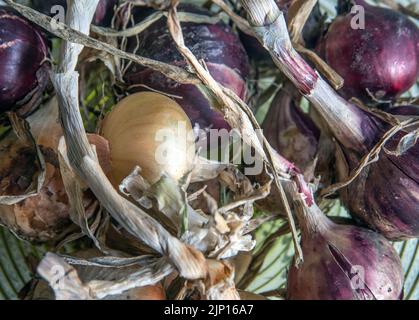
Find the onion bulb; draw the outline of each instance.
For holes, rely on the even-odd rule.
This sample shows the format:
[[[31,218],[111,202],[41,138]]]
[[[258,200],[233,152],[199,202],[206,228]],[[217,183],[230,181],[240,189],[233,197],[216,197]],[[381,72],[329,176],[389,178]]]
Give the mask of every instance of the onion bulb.
[[[7,8],[0,8],[0,113],[11,111],[16,111],[21,115],[25,115],[31,112],[34,107],[34,103],[30,103],[33,98],[39,98],[44,90],[48,82],[48,74],[49,64],[47,63],[48,49],[46,40],[43,34],[33,25],[14,11]]]
[[[288,272],[287,295],[288,299],[295,300],[395,300],[402,298],[403,282],[403,270],[399,256],[389,241],[379,234],[370,230],[352,225],[346,225],[336,224],[323,214],[317,206],[313,205],[309,208],[300,206],[296,211],[301,230],[301,244],[304,260],[298,268],[293,264]]]
[[[151,92],[142,92],[131,95],[120,101],[104,119],[101,131],[103,137],[107,139],[110,146],[111,168],[111,180],[115,186],[119,185],[123,179],[129,175],[136,166],[140,166],[142,176],[152,183],[156,183],[164,172],[176,180],[182,178],[192,167],[195,151],[194,137],[190,120],[180,106],[173,100],[163,95]]]
[[[320,47],[326,62],[344,78],[345,83],[341,93],[347,98],[356,97],[370,103],[372,96],[380,100],[393,100],[409,89],[417,80],[419,75],[419,28],[403,14],[386,8],[372,6],[361,0],[352,1],[365,9],[365,27],[353,28],[354,14],[350,13],[346,15],[338,16],[331,25]]]

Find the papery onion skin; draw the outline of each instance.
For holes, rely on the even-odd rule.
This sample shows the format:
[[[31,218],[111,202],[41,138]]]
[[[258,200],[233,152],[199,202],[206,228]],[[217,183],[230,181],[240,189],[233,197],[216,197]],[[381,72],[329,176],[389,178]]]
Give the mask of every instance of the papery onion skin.
[[[357,0],[356,3],[362,5],[365,9],[365,29],[355,29],[351,27],[353,13],[337,17],[331,25],[321,45],[326,62],[344,78],[345,84],[341,91],[345,98],[357,97],[365,102],[372,102],[372,95],[379,100],[393,100],[409,89],[416,81],[419,75],[419,28],[405,16],[390,9],[371,6],[362,1]]]
[[[107,296],[103,300],[167,300],[166,293],[161,283],[156,283],[158,284],[147,286],[134,288],[126,291],[120,294]],[[118,273],[121,269],[108,267],[106,268],[93,266],[73,265],[81,281],[85,283],[96,280],[101,281],[112,281],[117,277]],[[30,288],[29,292],[26,292],[22,298],[25,300],[54,300],[54,293],[52,289],[45,280],[33,279],[30,284]],[[88,259],[100,257],[104,255],[97,249],[85,249],[73,252],[70,256],[81,259]],[[133,273],[137,270],[134,266]]]
[[[93,24],[100,26],[110,26],[114,13],[114,7],[118,1],[116,0],[100,0],[97,7],[96,12],[93,18]],[[44,14],[52,16],[58,12],[51,12],[52,7],[57,5],[62,6],[66,11],[67,7],[67,0],[32,0],[32,4],[35,9],[38,10]]]
[[[140,92],[129,96],[120,101],[104,119],[101,130],[102,136],[109,141],[111,157],[111,173],[114,186],[118,186],[122,181],[126,177],[133,171],[136,166],[140,166],[142,175],[151,183],[157,182],[164,171],[178,181],[192,168],[195,151],[194,137],[190,120],[180,106],[173,100],[163,95],[151,92]],[[164,132],[168,130],[172,133],[168,141],[169,148],[165,159],[157,159],[159,148],[163,147],[163,141],[157,141],[157,135]]]
[[[292,264],[288,274],[287,293],[287,298],[291,300],[394,300],[402,299],[403,281],[403,270],[399,256],[391,244],[381,235],[373,231],[356,226],[335,224],[320,212],[313,216],[313,222],[302,222],[308,225],[302,227],[301,247],[303,252],[304,262],[297,268]]]
[[[32,134],[44,157],[46,170],[44,182],[38,194],[27,198],[13,205],[0,205],[0,222],[21,238],[33,242],[40,243],[55,240],[63,230],[71,224],[70,215],[70,209],[59,166],[59,160],[57,151],[59,140],[63,134],[61,126],[58,121],[58,106],[52,100],[27,118]],[[36,152],[34,148],[26,145],[19,141],[14,134],[10,134],[0,142],[0,196],[17,196],[25,194],[29,190],[34,189],[32,185],[37,183],[36,179],[40,172],[40,168],[36,159]],[[98,135],[88,135],[88,141],[96,146],[96,151],[101,165],[107,174],[109,170],[109,152],[107,141]],[[84,190],[83,200],[88,217],[96,207],[94,195],[88,190]]]
[[[25,19],[10,9],[0,7],[0,114],[13,110],[19,111],[19,104],[23,104],[23,100],[27,100],[36,93],[41,94],[47,83],[47,77],[41,75],[42,72],[46,73],[48,68],[47,63],[48,51],[46,39],[39,30]],[[22,116],[32,111],[32,107],[30,110],[21,110]]]
[[[44,141],[44,145],[40,145],[46,164],[46,171],[45,180],[39,193],[35,196],[27,198],[13,205],[0,205],[0,222],[21,238],[33,242],[40,243],[54,240],[71,223],[70,216],[70,209],[59,166],[57,150],[49,146],[54,139]],[[35,166],[36,156],[35,151],[27,147],[21,147],[16,150],[13,146],[8,152],[11,157],[2,163],[0,170],[0,195],[18,195],[24,193],[33,179],[32,177],[39,169]],[[104,139],[96,135],[89,135],[89,142],[95,145],[100,163],[107,174],[109,165],[107,145]],[[87,216],[91,215],[96,207],[94,195],[90,191],[84,190],[83,201]],[[56,133],[50,128],[49,134]]]
[[[183,34],[186,46],[194,53],[198,60],[204,60],[209,71],[214,79],[237,94],[242,99],[246,98],[247,89],[245,80],[249,72],[249,67],[247,55],[238,38],[233,32],[230,27],[221,22],[216,24],[201,24],[186,22],[181,22]],[[175,98],[192,121],[192,125],[198,124],[201,129],[211,128],[216,129],[230,129],[222,114],[211,108],[209,102],[195,85],[184,85],[168,78],[156,71],[133,64],[123,76],[128,85],[135,85],[130,91],[143,91],[149,89],[137,85],[144,85],[152,89],[183,98]],[[182,67],[188,66],[185,59],[181,56],[174,44],[166,25],[168,20],[164,18],[153,24],[140,34],[138,49],[136,39],[130,38],[128,45],[128,51],[138,53],[136,54]],[[190,5],[180,5],[179,12],[191,12],[203,15],[210,15],[209,11]]]

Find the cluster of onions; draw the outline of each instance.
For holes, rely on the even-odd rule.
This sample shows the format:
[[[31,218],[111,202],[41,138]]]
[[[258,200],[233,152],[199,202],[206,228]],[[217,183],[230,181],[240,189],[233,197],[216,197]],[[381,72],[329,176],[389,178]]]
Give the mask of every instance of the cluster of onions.
[[[371,6],[363,0],[356,0],[352,2],[363,7],[365,12],[364,20],[366,25],[358,28],[352,27],[355,13],[348,13],[337,17],[330,26],[327,33],[321,42],[320,47],[321,54],[329,65],[333,68],[344,78],[345,84],[341,91],[345,98],[357,97],[365,102],[371,102],[372,97],[378,100],[394,100],[409,89],[417,80],[419,73],[419,30],[415,23],[402,14],[386,8]]]
[[[419,212],[418,208],[419,198],[419,147],[417,143],[400,156],[387,151],[396,150],[399,143],[410,130],[403,130],[393,136],[386,144],[384,149],[380,152],[378,160],[370,164],[346,187],[341,190],[341,198],[353,216],[389,239],[396,240],[419,237]],[[339,17],[334,24],[340,25],[340,21],[345,21],[345,31],[336,32],[332,41],[333,23],[325,40],[326,44],[330,41],[330,55],[335,55],[335,61],[348,69],[357,66],[353,59],[363,64],[359,71],[369,74],[358,74],[355,83],[359,84],[366,79],[370,79],[369,88],[384,88],[382,79],[385,78],[394,84],[403,82],[401,78],[408,79],[409,84],[396,94],[391,94],[392,99],[396,97],[410,86],[417,78],[417,53],[418,47],[417,27],[403,16],[388,9],[374,8],[364,3],[366,15],[366,30],[353,30],[350,25],[351,15]],[[320,115],[325,119],[331,132],[335,137],[338,143],[336,167],[338,180],[347,181],[352,173],[358,168],[361,160],[381,139],[391,127],[386,121],[334,95],[334,103],[319,103],[317,107]],[[278,142],[277,148],[286,153],[288,148],[297,148],[297,140],[285,139],[281,147],[279,138],[289,124],[280,121],[276,127],[270,123],[270,114],[265,122],[271,141]],[[297,155],[301,160],[315,152],[306,142],[317,137],[306,130],[307,125],[303,126],[294,116],[290,126],[296,128],[298,143],[303,143],[306,148],[304,155]],[[389,110],[394,113],[401,112],[405,118],[414,115],[417,109],[407,106]],[[281,105],[285,113],[289,106],[283,93],[279,93],[273,103],[274,106],[282,98],[285,102]],[[383,68],[395,72],[396,77],[382,72]],[[362,97],[362,91],[354,92],[357,97]],[[364,57],[351,55],[362,52]],[[380,25],[371,25],[375,21],[380,21]],[[350,74],[357,74],[355,68]],[[281,109],[274,108],[271,113]],[[370,78],[371,74],[380,75]],[[285,115],[282,119],[291,119]],[[381,34],[374,34],[379,29]],[[293,158],[290,151],[288,157]],[[285,148],[288,143],[293,145]]]
[[[230,27],[220,21],[215,24],[185,22],[181,23],[185,44],[199,60],[205,61],[206,66],[213,78],[223,85],[236,93],[241,98],[245,100],[247,89],[245,80],[249,72],[248,58],[245,51],[237,36]],[[145,91],[147,87],[174,96],[191,120],[194,127],[197,123],[201,129],[211,128],[216,129],[230,128],[221,113],[212,109],[208,101],[199,89],[192,85],[184,85],[167,78],[159,72],[134,64],[125,73],[124,78],[128,85],[132,86],[134,91]],[[135,38],[129,38],[127,50],[146,57],[183,67],[188,65],[175,46],[167,27],[167,18],[162,18],[150,26],[139,35],[139,41]],[[192,13],[210,17],[210,12],[202,8],[190,5],[180,5],[179,12]]]
[[[101,129],[101,135],[109,142],[111,167],[110,176],[112,182],[116,188],[122,181],[126,177],[133,171],[136,166],[140,166],[142,176],[152,183],[156,183],[164,172],[177,181],[179,180],[192,169],[195,155],[195,145],[194,136],[190,120],[178,103],[171,99],[161,94],[150,92],[139,92],[131,95],[121,100],[104,119]]]
[[[25,115],[31,112],[36,105],[33,101],[41,96],[48,82],[48,71],[49,67],[48,58],[48,49],[46,40],[43,34],[37,28],[11,9],[0,7],[0,114],[9,111],[16,111],[21,115]]]
[[[288,274],[288,299],[402,299],[403,273],[400,259],[388,239],[394,240],[419,237],[419,143],[402,154],[389,153],[410,132],[406,130],[393,135],[380,153],[377,161],[369,164],[354,181],[341,190],[342,200],[354,217],[372,229],[352,225],[336,224],[325,216],[316,205],[296,199],[294,207],[301,231],[301,241],[304,263],[297,268],[293,263]],[[202,128],[230,129],[222,114],[212,109],[210,102],[197,86],[181,84],[152,69],[136,64],[128,64],[123,76],[129,95],[118,102],[101,122],[100,135],[88,135],[89,141],[96,146],[100,164],[116,189],[137,166],[141,168],[141,174],[150,184],[157,183],[164,173],[180,183],[192,171],[196,157],[194,126]],[[417,80],[419,69],[419,43],[418,28],[404,16],[390,10],[371,6],[360,0],[352,2],[364,5],[366,29],[351,29],[352,14],[341,15],[333,22],[319,47],[327,62],[345,78],[344,95],[370,101],[371,95],[377,99],[395,100]],[[27,117],[31,132],[45,159],[45,180],[39,192],[12,205],[0,205],[0,221],[21,237],[37,243],[54,239],[70,222],[70,208],[59,166],[58,141],[63,133],[58,121],[57,105],[52,103],[41,108]],[[0,9],[0,69],[0,112],[19,111],[22,102],[43,91],[46,83],[40,81],[40,73],[45,71],[48,52],[45,37],[33,26],[10,9]],[[309,180],[314,179],[313,166],[319,153],[321,129],[299,107],[301,95],[287,82],[277,93],[262,126],[266,137],[279,154],[289,160],[289,167],[310,174]],[[247,94],[246,79],[250,73],[247,54],[238,37],[226,23],[200,23],[187,21],[181,23],[185,44],[199,60],[203,61],[214,79],[245,100]],[[313,103],[336,139],[338,179],[345,181],[357,167],[362,159],[392,126],[380,117],[331,94],[335,104]],[[36,164],[36,150],[25,145],[12,134],[0,142],[0,195],[19,196],[30,190],[40,169]],[[185,68],[187,63],[177,50],[166,25],[166,18],[162,17],[136,36],[120,43],[130,52]],[[137,300],[148,299],[167,299],[164,287],[160,284],[132,290],[115,298]],[[313,48],[319,39],[321,14],[317,4],[303,32],[306,47]],[[110,268],[78,266],[77,270],[82,281],[116,279]],[[95,25],[110,25],[117,0],[100,0],[94,20]],[[407,105],[392,108],[389,112],[403,119],[419,114],[418,107]],[[64,0],[34,1],[33,5],[42,12],[50,14],[53,5],[67,6]],[[96,199],[86,188],[82,194],[87,217],[96,209]],[[178,10],[210,18],[210,11],[186,4]],[[259,55],[264,49],[242,34],[248,53]],[[277,6],[286,14],[292,0],[276,0]],[[79,257],[87,258],[101,255],[97,251],[75,253]],[[144,18],[142,8],[131,18],[137,22]],[[223,265],[214,259],[213,264],[222,271]],[[26,115],[33,110],[22,109],[20,113]],[[19,70],[8,73],[9,65]],[[326,93],[329,88],[316,87]],[[349,122],[342,125],[342,118]],[[44,298],[51,298],[50,291]]]
[[[96,12],[93,18],[93,24],[100,26],[110,26],[114,13],[114,8],[117,4],[119,0],[100,0],[97,7]],[[32,4],[34,8],[47,15],[54,15],[58,13],[52,10],[54,6],[62,6],[65,10],[67,7],[67,0],[32,0]]]
[[[376,98],[395,99],[416,81],[418,74],[418,58],[419,46],[418,28],[404,16],[388,9],[372,7],[362,1],[354,1],[365,8],[365,29],[351,29],[351,14],[337,18],[332,24],[322,44],[326,59],[345,79],[345,91],[347,97],[354,96],[367,99],[367,88]],[[419,236],[419,212],[418,208],[419,198],[419,144],[415,144],[400,156],[386,150],[395,150],[402,139],[409,131],[403,130],[391,137],[379,155],[379,159],[372,163],[359,174],[357,178],[341,191],[343,201],[353,215],[389,239],[405,239]],[[335,101],[334,106],[323,103],[318,106],[321,114],[326,120],[341,149],[337,153],[338,180],[346,181],[352,172],[357,169],[361,160],[380,140],[391,127],[386,121],[351,104],[338,97],[334,97]],[[403,107],[401,112],[408,117],[410,112],[415,113],[415,107]],[[392,112],[398,113],[396,107]]]
[[[298,268],[292,263],[288,276],[287,291],[288,299],[307,300],[305,299],[326,300],[392,300],[401,299],[403,294],[403,271],[399,256],[389,241],[376,232],[363,228],[351,225],[336,224],[328,218],[314,205],[309,208],[300,203],[296,203],[296,212],[301,230],[301,243],[304,261]]]

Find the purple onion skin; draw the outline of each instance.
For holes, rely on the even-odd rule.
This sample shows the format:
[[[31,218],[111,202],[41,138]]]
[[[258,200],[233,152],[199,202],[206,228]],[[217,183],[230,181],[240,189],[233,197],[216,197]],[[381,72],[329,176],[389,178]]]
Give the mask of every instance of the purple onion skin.
[[[398,116],[415,117],[419,116],[419,106],[417,105],[401,105],[389,109],[388,112],[389,113]]]
[[[361,220],[371,228],[379,232],[387,238],[393,240],[399,240],[419,237],[419,144],[417,143],[401,156],[392,155],[382,150],[379,155],[379,159],[363,169],[361,173],[354,181],[341,191],[342,200],[354,217]],[[364,144],[362,148],[353,147],[356,143],[349,135],[345,140],[341,138],[339,142],[342,151],[337,158],[337,168],[340,181],[346,181],[349,174],[359,166],[360,161],[380,140],[390,126],[372,115],[348,104],[348,108],[354,108],[353,116],[361,120],[361,126],[364,133]],[[396,150],[400,139],[407,133],[399,132],[390,139],[384,147],[388,150]]]
[[[398,157],[381,151],[379,160],[363,170],[359,177],[341,192],[342,198],[352,215],[366,223],[373,229],[378,231],[388,239],[399,240],[419,237],[419,145],[417,144],[405,154]],[[354,170],[359,164],[360,157],[345,150],[345,157],[350,169]],[[398,135],[386,144],[386,149],[395,150],[402,135]],[[346,180],[346,176],[342,176],[342,180]]]
[[[302,227],[302,233],[301,244],[304,260],[297,270],[293,262],[288,275],[288,299],[295,300],[396,300],[402,298],[403,282],[403,271],[400,259],[393,247],[384,237],[373,231],[356,226],[335,224],[321,213],[322,217],[315,217],[317,222],[322,221],[316,226]],[[365,272],[356,274],[356,269]]]
[[[405,16],[390,9],[371,6],[359,0],[355,2],[365,7],[365,29],[355,29],[351,27],[352,14],[338,17],[331,25],[321,45],[324,57],[327,63],[339,73],[346,80],[341,92],[345,98],[357,97],[365,102],[371,102],[372,99],[368,91],[376,98],[380,100],[394,100],[411,87],[417,79],[419,74],[419,31],[416,25]]]
[[[114,11],[114,7],[118,2],[118,0],[100,0],[97,7],[96,12],[93,19],[93,24],[100,26],[110,26],[113,17]],[[32,0],[33,7],[43,13],[47,15],[53,16],[55,13],[51,13],[51,8],[55,5],[62,5],[66,10],[67,6],[67,0]]]
[[[284,157],[293,163],[303,172],[312,167],[315,158],[317,154],[320,135],[320,131],[308,115],[303,112],[297,105],[299,100],[295,93],[295,89],[291,86],[286,86],[277,93],[263,122],[262,127],[265,136],[272,146]]]
[[[10,9],[0,8],[0,113],[16,109],[16,104],[26,97],[30,93],[38,87],[41,91],[47,83],[38,83],[37,72],[42,68],[46,61],[48,54],[48,49],[46,40],[42,33],[34,26],[22,17]]]
[[[247,89],[245,80],[249,73],[249,65],[247,55],[238,38],[229,27],[222,23],[211,24],[182,23],[182,30],[186,45],[199,60],[204,60],[209,71],[215,80],[233,91],[242,99],[246,98]],[[212,109],[204,96],[195,86],[181,84],[167,78],[160,73],[138,65],[133,65],[127,72],[124,77],[128,85],[144,85],[150,88],[169,94],[182,97],[182,99],[175,99],[183,108],[191,120],[193,125],[198,124],[200,128],[226,129],[230,128],[221,113]],[[186,62],[176,48],[166,26],[166,19],[161,19],[151,26],[140,35],[139,47],[135,52],[140,55],[182,67],[186,67]],[[191,6],[180,6],[179,10],[204,14],[210,14],[205,10]],[[133,52],[136,45],[135,39],[130,39],[128,46],[128,51]],[[148,89],[142,87],[137,87],[132,91],[143,91]]]
[[[353,217],[365,223],[372,229],[379,232],[387,238],[393,240],[401,240],[419,237],[419,143],[416,144],[400,156],[389,154],[384,149],[380,152],[378,161],[372,163],[362,170],[361,174],[351,183],[340,191],[343,202]],[[346,107],[352,110],[352,121],[357,119],[364,138],[363,145],[359,145],[356,139],[348,133],[346,137],[338,138],[341,152],[337,154],[337,168],[339,180],[346,181],[353,170],[357,169],[361,160],[380,140],[391,127],[385,122],[353,105],[347,104]],[[396,150],[401,139],[405,136],[407,132],[398,132],[385,145],[386,150]],[[336,133],[339,129],[339,123],[333,123],[330,128]]]

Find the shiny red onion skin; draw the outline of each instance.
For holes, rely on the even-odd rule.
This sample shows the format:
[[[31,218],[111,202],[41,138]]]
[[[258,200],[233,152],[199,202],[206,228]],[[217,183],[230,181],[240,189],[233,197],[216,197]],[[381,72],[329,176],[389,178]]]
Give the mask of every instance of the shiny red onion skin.
[[[292,264],[288,276],[288,299],[293,300],[369,300],[373,299],[384,300],[396,300],[402,298],[403,282],[403,271],[400,259],[393,247],[385,238],[373,231],[359,227],[347,225],[338,225],[328,221],[326,227],[320,230],[313,230],[308,233],[303,231],[301,243],[304,261],[298,269]],[[364,287],[358,287],[351,284],[361,284],[356,280],[361,278],[361,274],[355,274],[353,267],[364,272]]]
[[[38,83],[37,73],[42,67],[46,61],[48,53],[47,43],[45,38],[39,30],[22,17],[10,9],[0,8],[0,113],[6,112],[16,108],[16,104],[27,96],[32,91],[39,86],[41,91],[46,83]]]
[[[96,12],[93,19],[93,24],[100,26],[110,26],[113,17],[114,11],[113,12],[114,6],[119,2],[116,0],[100,0],[97,7]],[[32,0],[33,7],[43,13],[47,15],[51,15],[55,14],[51,12],[51,8],[55,5],[62,5],[66,10],[67,6],[66,0]]]
[[[197,58],[205,61],[209,71],[216,80],[226,87],[232,90],[242,99],[246,98],[247,88],[245,80],[249,73],[249,65],[247,55],[238,38],[229,27],[222,23],[211,24],[181,23],[186,46],[191,49]],[[167,78],[160,73],[134,64],[126,73],[124,78],[128,85],[145,85],[151,88],[165,93],[182,97],[182,99],[175,99],[185,111],[195,126],[196,122],[203,129],[210,127],[216,129],[230,128],[221,113],[212,109],[206,99],[196,86],[180,84]],[[140,55],[186,68],[186,62],[175,47],[166,25],[166,19],[160,19],[141,34],[139,48],[135,52]],[[201,14],[210,14],[205,10],[191,6],[180,6],[180,11],[191,11]],[[133,39],[129,40],[128,51],[132,52],[137,44]],[[148,90],[143,87],[136,87],[131,91],[141,91]]]
[[[409,89],[415,82],[419,74],[419,31],[416,25],[406,17],[399,13],[386,8],[374,7],[361,2],[365,9],[365,29],[355,29],[351,27],[352,14],[338,17],[331,25],[321,45],[326,62],[344,78],[345,84],[341,92],[345,98],[357,97],[366,102],[371,102],[371,97],[368,93],[367,88],[378,100],[393,100]]]

